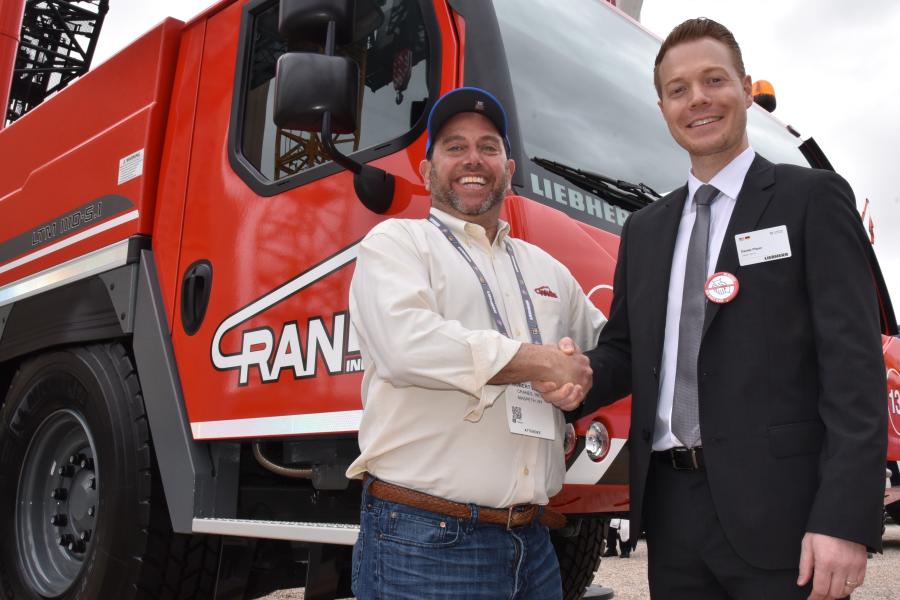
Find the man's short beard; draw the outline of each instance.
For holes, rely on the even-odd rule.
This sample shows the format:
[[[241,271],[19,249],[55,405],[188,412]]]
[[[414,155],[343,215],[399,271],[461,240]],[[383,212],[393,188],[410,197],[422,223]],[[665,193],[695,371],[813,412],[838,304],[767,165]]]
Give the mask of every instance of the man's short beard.
[[[445,186],[439,183],[436,173],[436,169],[432,168],[429,175],[429,181],[433,200],[439,203],[451,207],[460,213],[472,216],[478,216],[486,213],[503,201],[509,186],[510,176],[509,169],[505,168],[502,176],[492,188],[489,194],[480,205],[473,207],[465,207],[455,192],[449,184]]]

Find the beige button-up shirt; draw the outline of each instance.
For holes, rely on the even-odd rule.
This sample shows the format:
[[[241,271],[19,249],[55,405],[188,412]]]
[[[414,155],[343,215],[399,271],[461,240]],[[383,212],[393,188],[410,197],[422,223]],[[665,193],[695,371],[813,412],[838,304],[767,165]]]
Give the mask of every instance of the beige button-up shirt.
[[[605,320],[564,266],[540,248],[508,236],[509,225],[501,221],[497,237],[492,245],[483,228],[433,208],[431,212],[447,225],[485,275],[512,340],[497,332],[476,274],[436,226],[426,220],[388,220],[373,228],[362,242],[350,293],[350,316],[358,334],[365,373],[362,386],[364,410],[359,433],[361,456],[348,468],[347,477],[359,477],[366,470],[380,479],[455,501],[499,508],[521,503],[544,503],[561,488],[565,472],[563,449],[564,418],[556,408],[556,439],[552,441],[509,433],[504,387],[486,383],[510,361],[523,342],[530,342],[523,303],[506,245],[513,249],[536,312],[543,343],[551,344],[568,335],[583,348],[593,347]]]

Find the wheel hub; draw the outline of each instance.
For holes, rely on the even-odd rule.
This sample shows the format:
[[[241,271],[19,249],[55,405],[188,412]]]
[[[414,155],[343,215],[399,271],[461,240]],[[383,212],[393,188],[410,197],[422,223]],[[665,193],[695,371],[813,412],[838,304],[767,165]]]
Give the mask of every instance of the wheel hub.
[[[69,520],[74,526],[78,534],[93,529],[96,518],[96,507],[98,503],[98,494],[96,484],[96,476],[93,470],[83,468],[73,477],[72,486],[69,490],[67,504]]]
[[[25,455],[18,489],[16,517],[16,541],[28,583],[38,593],[44,596],[57,596],[65,592],[75,581],[90,549],[98,518],[99,498],[99,476],[94,443],[84,417],[71,410],[59,410],[48,416],[36,430]]]

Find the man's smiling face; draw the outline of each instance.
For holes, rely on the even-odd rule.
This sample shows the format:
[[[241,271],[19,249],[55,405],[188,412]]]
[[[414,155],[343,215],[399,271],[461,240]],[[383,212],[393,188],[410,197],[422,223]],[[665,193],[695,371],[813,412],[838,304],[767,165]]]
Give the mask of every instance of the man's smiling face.
[[[421,174],[436,206],[449,213],[467,220],[489,213],[499,214],[500,204],[509,188],[510,178],[514,169],[514,162],[507,158],[503,140],[490,120],[478,113],[464,112],[450,118],[441,129],[435,143],[431,160],[423,161],[420,167]]]
[[[660,107],[671,134],[678,144],[689,152],[696,176],[698,164],[713,175],[749,146],[746,134],[746,111],[753,102],[750,77],[739,75],[729,50],[724,44],[711,38],[703,38],[677,45],[668,50],[659,66],[661,89]]]

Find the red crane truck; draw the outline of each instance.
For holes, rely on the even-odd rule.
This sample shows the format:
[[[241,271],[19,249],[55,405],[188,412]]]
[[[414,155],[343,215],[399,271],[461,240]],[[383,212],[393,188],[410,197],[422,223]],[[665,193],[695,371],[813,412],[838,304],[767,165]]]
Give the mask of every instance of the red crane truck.
[[[495,92],[509,110],[516,172],[504,215],[515,235],[540,245],[568,265],[598,307],[608,312],[619,230],[628,214],[683,183],[687,157],[670,139],[656,106],[650,67],[660,41],[616,9],[598,0],[543,1],[494,0],[222,0],[187,23],[169,19],[0,132],[0,432],[0,595],[9,598],[244,598],[303,584],[308,599],[349,596],[350,548],[357,535],[359,484],[343,477],[357,451],[356,434],[361,413],[359,348],[347,314],[347,294],[359,240],[382,218],[425,216],[429,200],[416,172],[425,144],[425,116],[439,94],[458,85],[476,85]],[[568,472],[563,490],[552,502],[571,522],[555,539],[568,598],[580,598],[599,563],[606,518],[626,511],[629,399],[576,422],[565,441]],[[758,108],[748,118],[752,145],[769,159],[828,168],[822,152]],[[900,460],[900,350],[889,299],[883,296],[892,432],[889,459]]]

